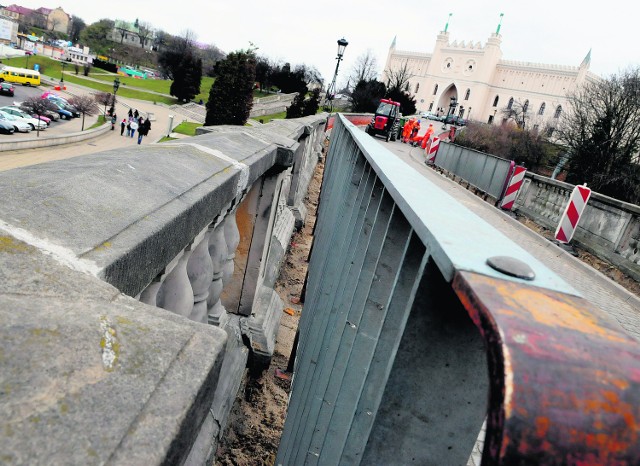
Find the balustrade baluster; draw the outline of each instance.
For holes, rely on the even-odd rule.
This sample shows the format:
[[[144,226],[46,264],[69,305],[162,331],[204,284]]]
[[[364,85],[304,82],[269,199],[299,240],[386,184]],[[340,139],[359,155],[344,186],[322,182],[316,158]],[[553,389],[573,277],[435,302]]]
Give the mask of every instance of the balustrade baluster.
[[[233,274],[235,253],[240,241],[240,235],[236,220],[236,211],[235,209],[228,214],[224,222],[224,234],[227,247],[227,253],[226,260],[223,265],[223,275],[222,280],[225,286],[231,281]]]
[[[209,287],[213,278],[213,264],[208,250],[210,231],[206,231],[194,240],[195,246],[187,265],[187,274],[191,283],[194,297],[194,302],[192,311],[190,316],[191,320],[203,323],[207,323],[207,300],[209,293]]]
[[[175,266],[169,273],[163,284],[158,296],[158,306],[186,317],[190,316],[194,305],[194,296],[190,281],[186,270],[188,261],[191,255],[191,250],[185,250]]]
[[[211,325],[223,326],[226,320],[226,311],[220,300],[220,295],[224,287],[223,280],[223,267],[228,254],[224,231],[225,219],[220,224],[210,227],[210,232],[208,249],[212,264],[212,280],[209,286],[209,292],[207,300],[208,314],[208,320]]]

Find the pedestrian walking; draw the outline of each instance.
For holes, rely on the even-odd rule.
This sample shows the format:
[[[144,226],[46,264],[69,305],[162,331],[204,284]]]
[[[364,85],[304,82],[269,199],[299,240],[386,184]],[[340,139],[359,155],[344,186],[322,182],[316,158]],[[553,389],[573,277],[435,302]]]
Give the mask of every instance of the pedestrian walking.
[[[137,120],[139,117],[139,113],[137,109],[135,109],[133,115],[133,117]]]
[[[126,127],[127,131],[127,137],[130,137],[131,133],[131,121],[130,119],[127,123]]]
[[[130,107],[128,113],[128,117],[130,120],[133,116],[133,113]]]
[[[149,119],[146,119],[141,122],[138,129],[138,144],[141,144],[142,140],[143,137],[148,135],[149,130],[150,132],[151,125]]]
[[[136,120],[135,119],[130,122],[131,133],[130,131],[130,136],[132,139],[138,129],[139,126]]]
[[[121,136],[122,136],[127,125],[127,119],[125,118],[124,117],[120,124],[121,128]]]
[[[115,125],[117,121],[117,115],[114,113],[111,118],[111,130],[113,131],[115,129]]]

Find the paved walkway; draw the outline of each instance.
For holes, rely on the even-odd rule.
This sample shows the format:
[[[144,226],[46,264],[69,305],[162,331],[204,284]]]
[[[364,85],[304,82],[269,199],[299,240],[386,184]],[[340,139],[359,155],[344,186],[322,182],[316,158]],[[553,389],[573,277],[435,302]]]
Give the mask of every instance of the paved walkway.
[[[598,271],[564,251],[551,242],[526,227],[505,213],[497,209],[450,179],[427,167],[424,162],[424,150],[397,142],[379,142],[415,168],[428,179],[529,252],[572,286],[589,301],[616,319],[629,334],[640,341],[640,299],[620,286]]]
[[[120,136],[120,129],[118,124],[116,129],[94,139],[70,145],[54,146],[45,149],[41,148],[7,152],[0,152],[0,171],[8,170],[13,168],[37,164],[48,161],[64,159],[137,144],[137,137],[127,139],[125,130],[125,136]],[[120,120],[126,116],[130,107],[136,109],[144,115],[153,114],[149,136],[144,138],[142,144],[147,144],[159,141],[162,137],[167,136],[170,116],[174,116],[172,128],[184,121],[195,121],[174,112],[162,105],[155,105],[151,102],[118,97],[117,100],[116,113]],[[40,134],[40,137],[45,137],[49,134],[59,134],[61,130],[67,133],[81,131],[82,117],[68,121],[53,122],[51,127]],[[63,96],[81,95],[94,93],[94,90],[80,86],[66,83],[67,91],[55,91]],[[85,118],[85,128],[89,127],[97,121],[97,115]],[[35,133],[31,133],[27,136],[19,137],[22,139],[26,137],[36,137]]]

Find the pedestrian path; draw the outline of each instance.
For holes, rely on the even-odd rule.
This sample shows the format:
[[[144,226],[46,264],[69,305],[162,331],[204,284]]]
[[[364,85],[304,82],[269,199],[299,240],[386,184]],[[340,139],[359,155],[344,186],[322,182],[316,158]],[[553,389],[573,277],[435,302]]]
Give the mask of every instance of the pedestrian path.
[[[129,138],[120,135],[120,128],[116,124],[116,129],[96,138],[78,143],[69,145],[5,152],[0,152],[0,171],[8,170],[13,168],[90,154],[97,152],[137,145],[137,137]],[[180,115],[165,106],[151,102],[117,97],[116,113],[120,121],[127,116],[129,108],[136,109],[144,116],[151,115],[151,130],[148,136],[144,138],[142,144],[148,144],[156,142],[171,133],[169,126],[171,122],[171,130],[184,121],[198,122],[184,115]],[[56,92],[64,97],[75,95],[93,94],[95,90],[72,84],[66,83],[66,90]],[[68,121],[56,123],[68,133],[81,130],[81,118]],[[97,115],[85,118],[85,128],[89,127],[97,121]],[[46,137],[46,130],[39,137]]]

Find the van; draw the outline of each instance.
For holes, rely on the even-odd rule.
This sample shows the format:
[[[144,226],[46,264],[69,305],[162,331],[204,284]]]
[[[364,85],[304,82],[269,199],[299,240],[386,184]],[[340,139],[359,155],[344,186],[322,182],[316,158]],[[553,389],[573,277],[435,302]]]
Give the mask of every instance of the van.
[[[40,86],[40,75],[39,71],[21,68],[17,68],[6,66],[0,69],[0,82],[6,81],[21,84],[28,86]]]

